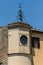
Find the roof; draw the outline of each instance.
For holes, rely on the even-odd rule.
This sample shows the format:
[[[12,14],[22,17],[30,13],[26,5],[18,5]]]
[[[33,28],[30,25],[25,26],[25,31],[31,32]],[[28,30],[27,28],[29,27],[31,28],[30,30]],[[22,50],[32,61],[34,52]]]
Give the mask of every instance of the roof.
[[[32,26],[30,26],[30,24],[23,22],[16,22],[8,24],[8,26],[7,26],[9,29],[21,27],[19,28],[32,28]],[[43,33],[43,31],[33,29],[30,31],[38,33]]]
[[[16,22],[14,23],[8,24],[8,28],[16,28],[20,27],[25,28],[31,28],[33,26],[29,26],[31,25],[23,22]]]
[[[32,32],[43,33],[43,31],[41,31],[31,30]]]

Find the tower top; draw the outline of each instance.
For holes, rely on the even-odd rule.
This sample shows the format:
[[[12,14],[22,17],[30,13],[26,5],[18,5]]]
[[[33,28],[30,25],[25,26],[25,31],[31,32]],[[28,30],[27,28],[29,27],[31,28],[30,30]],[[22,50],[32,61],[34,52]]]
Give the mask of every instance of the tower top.
[[[22,21],[24,21],[24,17],[21,5],[21,2],[19,5],[19,9],[17,18],[15,23],[8,24],[8,28],[19,28],[17,27],[22,28],[27,28],[27,29],[31,28],[30,24],[29,24],[25,22]]]

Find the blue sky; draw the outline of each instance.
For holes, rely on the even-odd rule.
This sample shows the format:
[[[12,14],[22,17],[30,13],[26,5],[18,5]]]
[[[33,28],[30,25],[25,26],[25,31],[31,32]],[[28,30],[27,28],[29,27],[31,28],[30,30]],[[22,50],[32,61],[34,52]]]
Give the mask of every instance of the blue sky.
[[[43,30],[43,0],[0,0],[0,26],[3,26],[8,24],[11,23],[15,22],[16,18],[17,17],[19,8],[17,7],[19,7],[19,3],[22,3],[22,7],[24,15],[26,19],[31,26],[33,26],[33,28],[37,28],[36,27],[40,29],[42,32]]]

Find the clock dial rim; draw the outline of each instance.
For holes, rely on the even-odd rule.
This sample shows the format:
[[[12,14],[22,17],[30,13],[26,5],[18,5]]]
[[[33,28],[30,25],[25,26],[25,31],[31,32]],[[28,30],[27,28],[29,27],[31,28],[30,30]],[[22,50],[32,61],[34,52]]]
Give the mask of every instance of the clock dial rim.
[[[22,35],[20,38],[21,45],[22,44],[24,45],[28,43],[27,42],[28,39],[26,35]]]

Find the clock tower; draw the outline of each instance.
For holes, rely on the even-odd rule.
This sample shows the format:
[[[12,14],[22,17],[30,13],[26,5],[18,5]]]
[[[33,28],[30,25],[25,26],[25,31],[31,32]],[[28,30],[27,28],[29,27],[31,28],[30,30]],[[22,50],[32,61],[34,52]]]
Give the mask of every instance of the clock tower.
[[[23,20],[22,11],[21,10],[21,6],[18,8],[20,8],[19,13],[19,21],[14,23],[12,23],[8,25],[8,65],[32,65],[32,60],[31,47],[31,26],[29,24],[22,22]]]

